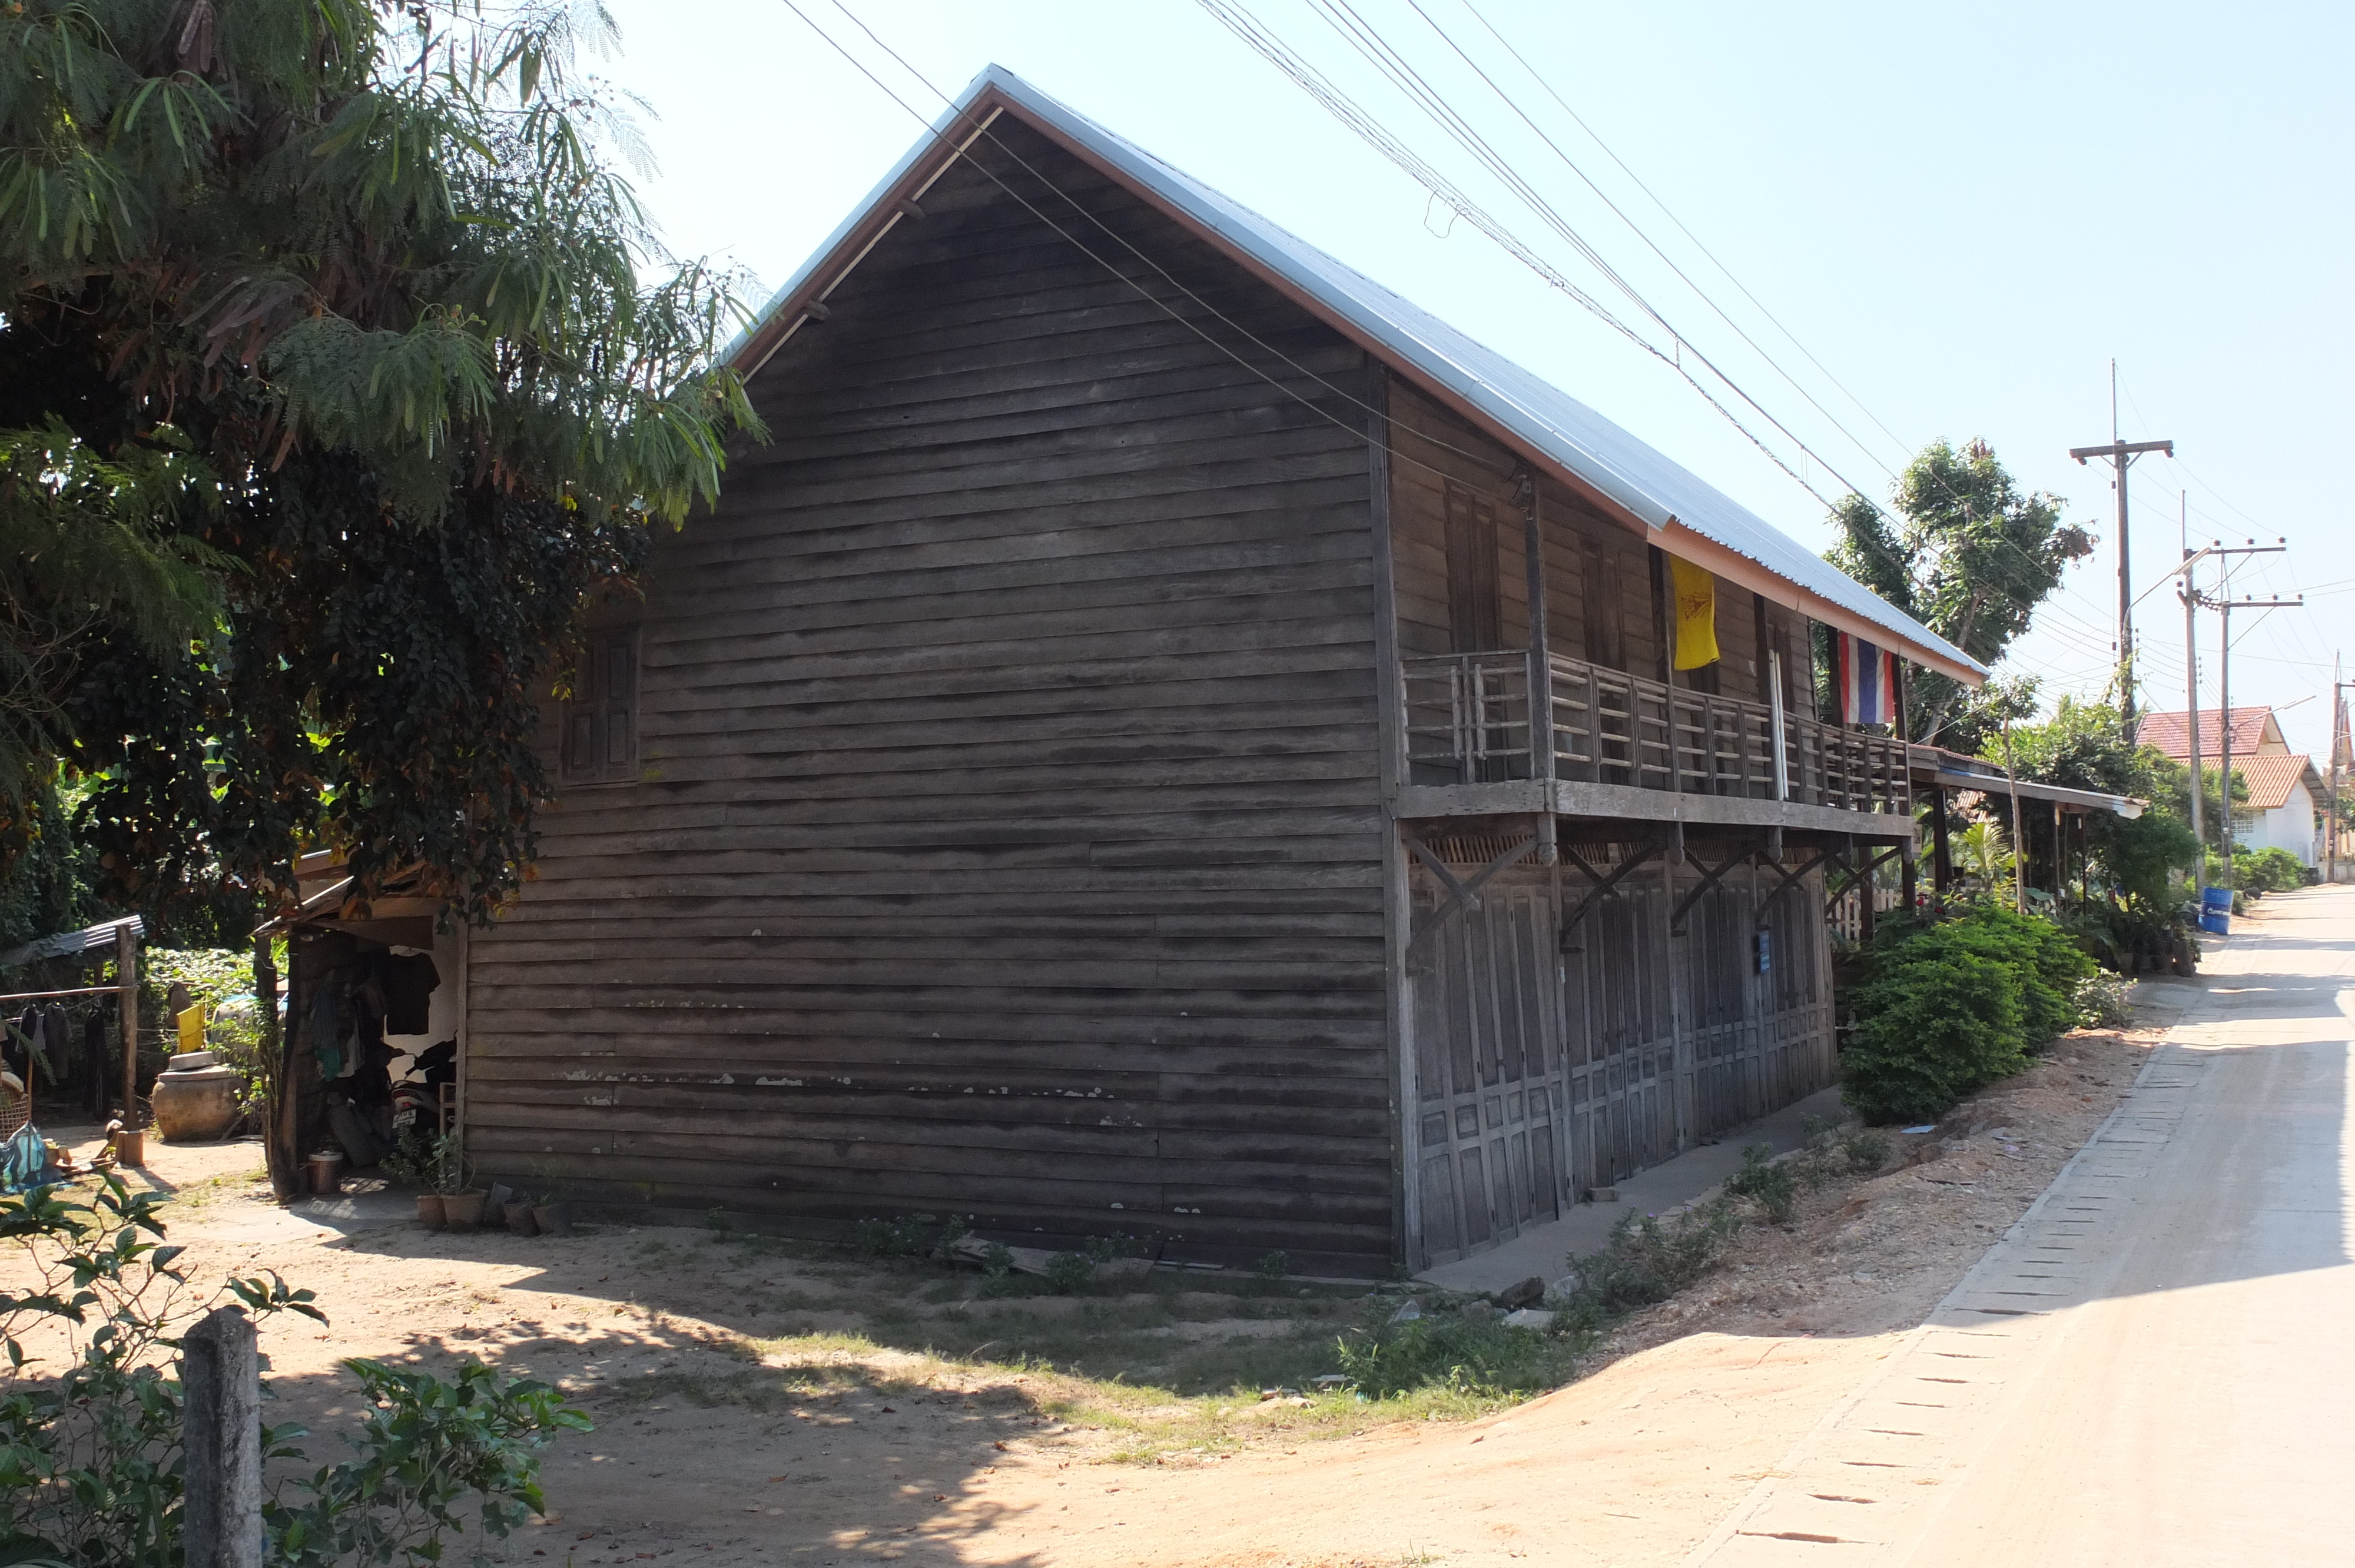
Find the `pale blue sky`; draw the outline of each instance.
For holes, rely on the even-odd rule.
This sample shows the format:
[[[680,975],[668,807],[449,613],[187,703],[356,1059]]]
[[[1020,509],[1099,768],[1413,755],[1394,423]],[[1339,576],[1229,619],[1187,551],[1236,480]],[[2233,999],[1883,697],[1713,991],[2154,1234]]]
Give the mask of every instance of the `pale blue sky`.
[[[1470,0],[1863,408],[1847,400],[1501,53],[1460,0],[1419,0],[1618,203],[1858,440],[1842,434],[1679,281],[1452,56],[1408,0],[1355,0],[1356,11],[1414,63],[1668,320],[1842,474],[1881,497],[1903,454],[1934,438],[1986,437],[2023,483],[2057,493],[2103,540],[2012,659],[2061,692],[2104,683],[2115,617],[2114,505],[2105,471],[2072,463],[2065,450],[2110,437],[2109,359],[2120,362],[2122,434],[2175,439],[2181,460],[2145,459],[2134,474],[2137,590],[2176,557],[2178,494],[2189,491],[2194,535],[2286,535],[2292,551],[2243,569],[2240,592],[2308,591],[2309,609],[2264,617],[2235,645],[2234,699],[2275,704],[2295,745],[2324,753],[2331,653],[2355,648],[2355,551],[2339,460],[2355,406],[2344,371],[2355,336],[2348,293],[2355,6],[2021,5],[1597,5]],[[1828,543],[1820,505],[1673,375],[1448,213],[1189,1],[848,0],[857,15],[939,87],[953,92],[994,60],[1540,372],[1810,545]],[[641,188],[675,251],[720,255],[781,282],[916,137],[919,124],[774,0],[613,0],[623,50],[598,69],[645,100],[657,172]],[[1304,0],[1252,0],[1251,10],[1584,288],[1609,287],[1367,68]],[[2182,705],[2182,613],[2162,588],[2138,611],[2147,702]],[[941,106],[822,0],[797,0],[929,117]],[[2202,616],[2203,703],[2214,703],[2216,617]]]

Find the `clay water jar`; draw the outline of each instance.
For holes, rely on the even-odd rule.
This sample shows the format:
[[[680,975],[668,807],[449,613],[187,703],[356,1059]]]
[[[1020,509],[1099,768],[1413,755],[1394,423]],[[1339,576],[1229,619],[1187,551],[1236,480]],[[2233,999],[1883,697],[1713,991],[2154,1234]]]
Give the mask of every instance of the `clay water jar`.
[[[346,1161],[345,1154],[338,1151],[315,1153],[308,1158],[306,1164],[311,1190],[315,1193],[328,1195],[340,1193],[343,1173]]]
[[[232,1068],[219,1064],[212,1051],[176,1054],[155,1082],[149,1097],[156,1129],[168,1143],[215,1141],[228,1135],[239,1118],[238,1097],[243,1081]]]

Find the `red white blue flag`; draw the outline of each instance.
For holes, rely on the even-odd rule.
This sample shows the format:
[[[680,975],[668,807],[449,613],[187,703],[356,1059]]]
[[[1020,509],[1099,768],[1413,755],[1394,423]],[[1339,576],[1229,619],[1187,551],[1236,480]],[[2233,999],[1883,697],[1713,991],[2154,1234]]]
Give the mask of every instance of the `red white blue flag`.
[[[1896,662],[1893,653],[1851,634],[1838,633],[1838,682],[1842,723],[1892,726],[1896,720]]]

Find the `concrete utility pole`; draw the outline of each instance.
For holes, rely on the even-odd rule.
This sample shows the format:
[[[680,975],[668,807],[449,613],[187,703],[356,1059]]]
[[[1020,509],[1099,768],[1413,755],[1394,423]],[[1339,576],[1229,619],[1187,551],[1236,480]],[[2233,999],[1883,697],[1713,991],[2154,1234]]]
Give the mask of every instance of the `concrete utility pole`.
[[[2334,652],[2329,810],[2327,829],[2328,881],[2334,885],[2338,881],[2336,871],[2340,835],[2339,783],[2342,768],[2351,759],[2347,713],[2343,693],[2355,683],[2339,679],[2340,663],[2338,654]]]
[[[2302,597],[2293,599],[2249,598],[2234,600],[2227,589],[2212,605],[2222,615],[2220,656],[2221,747],[2221,817],[2225,885],[2232,885],[2233,841],[2231,794],[2232,731],[2230,699],[2231,612],[2235,609],[2268,609],[2303,607]],[[2258,547],[2251,546],[2236,551],[2217,551],[2221,554],[2266,553],[2284,546]]]
[[[2114,438],[2111,444],[2071,449],[2070,455],[2083,465],[2094,457],[2107,458],[2115,468],[2119,598],[2119,660],[2122,713],[2127,739],[2132,740],[2136,732],[2136,715],[2129,539],[2128,469],[2134,456],[2157,450],[2172,457],[2172,440],[2157,440],[2128,443]]]

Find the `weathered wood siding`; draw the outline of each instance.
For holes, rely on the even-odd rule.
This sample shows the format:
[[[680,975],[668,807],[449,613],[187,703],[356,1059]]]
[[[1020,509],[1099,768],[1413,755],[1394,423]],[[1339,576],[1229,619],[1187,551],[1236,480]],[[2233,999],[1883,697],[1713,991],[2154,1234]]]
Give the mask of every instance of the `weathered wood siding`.
[[[992,133],[1086,211],[1077,211],[985,138],[882,242],[752,383],[774,442],[735,458],[719,509],[656,544],[640,636],[639,780],[570,790],[545,821],[538,878],[474,951],[468,1122],[482,1163],[611,1200],[727,1209],[809,1229],[911,1211],[971,1214],[982,1227],[1073,1237],[1130,1230],[1231,1255],[1384,1259],[1398,1249],[1385,984],[1369,421],[1371,371],[1357,349],[1009,119]],[[1149,303],[982,174],[981,164],[1174,306]],[[1158,267],[1297,366],[1287,368],[1156,274]],[[1288,391],[1238,365],[1228,349],[1284,376]]]

